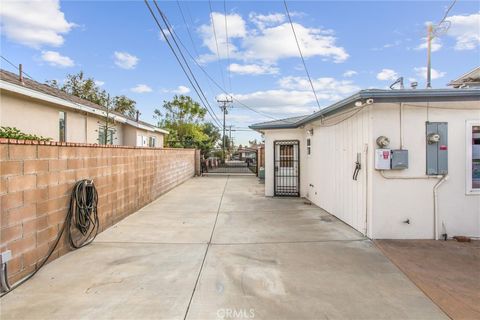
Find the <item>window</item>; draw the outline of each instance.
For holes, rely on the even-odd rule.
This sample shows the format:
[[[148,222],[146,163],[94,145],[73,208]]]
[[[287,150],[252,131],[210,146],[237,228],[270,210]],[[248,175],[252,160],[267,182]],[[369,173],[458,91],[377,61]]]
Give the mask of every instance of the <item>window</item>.
[[[149,137],[149,139],[148,146],[153,148],[154,147],[156,146],[156,137]]]
[[[59,111],[59,142],[66,142],[66,112],[62,111]]]
[[[98,131],[99,132],[99,136],[98,138],[99,144],[104,144],[111,145],[113,144],[114,136],[114,129],[110,129],[106,130],[105,128],[100,127]],[[107,134],[105,133],[107,130]]]
[[[466,131],[467,141],[466,145],[467,147],[467,163],[466,190],[467,194],[480,194],[480,120],[475,121],[467,121]]]
[[[310,155],[311,153],[311,140],[309,137],[307,140],[307,154]]]

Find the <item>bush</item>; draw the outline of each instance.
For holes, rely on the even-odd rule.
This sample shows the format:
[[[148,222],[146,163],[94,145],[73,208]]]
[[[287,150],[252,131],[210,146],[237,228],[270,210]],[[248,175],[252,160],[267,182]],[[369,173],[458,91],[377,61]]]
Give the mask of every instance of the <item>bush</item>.
[[[23,140],[49,141],[53,139],[51,138],[34,135],[25,133],[16,128],[8,127],[2,127],[4,126],[0,127],[0,138],[5,138]]]

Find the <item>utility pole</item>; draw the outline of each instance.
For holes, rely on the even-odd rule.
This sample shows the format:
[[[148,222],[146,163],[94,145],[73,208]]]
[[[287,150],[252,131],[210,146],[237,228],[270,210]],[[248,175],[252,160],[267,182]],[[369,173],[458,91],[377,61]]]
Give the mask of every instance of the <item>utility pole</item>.
[[[217,99],[217,102],[222,105],[220,105],[220,109],[222,110],[223,114],[223,127],[222,146],[222,154],[223,160],[224,162],[226,158],[225,147],[226,142],[225,139],[226,138],[225,131],[226,128],[225,123],[225,119],[226,115],[228,112],[228,104],[234,101],[232,101],[232,100],[227,97],[224,99]]]

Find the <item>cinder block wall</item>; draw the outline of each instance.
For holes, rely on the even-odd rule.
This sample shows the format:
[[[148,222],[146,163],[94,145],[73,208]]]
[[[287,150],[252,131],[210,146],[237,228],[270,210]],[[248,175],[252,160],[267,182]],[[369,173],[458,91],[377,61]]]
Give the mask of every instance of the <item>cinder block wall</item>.
[[[34,270],[37,263],[42,261],[55,239],[66,217],[72,188],[75,182],[81,179],[93,179],[99,193],[99,207],[100,231],[102,231],[191,177],[195,175],[195,149],[155,149],[124,147],[110,147],[94,145],[56,143],[38,144],[20,144],[29,142],[3,139],[0,143],[0,197],[1,219],[1,241],[0,252],[11,249],[13,258],[8,264],[10,283],[14,283]],[[61,241],[51,260],[69,251],[67,241]]]

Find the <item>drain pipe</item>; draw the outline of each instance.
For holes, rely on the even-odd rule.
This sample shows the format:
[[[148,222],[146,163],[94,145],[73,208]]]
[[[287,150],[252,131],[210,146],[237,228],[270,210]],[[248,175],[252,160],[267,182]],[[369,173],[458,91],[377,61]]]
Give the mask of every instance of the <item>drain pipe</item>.
[[[438,192],[437,192],[439,187],[447,180],[448,176],[449,175],[443,175],[441,179],[436,183],[433,189],[434,207],[434,239],[438,241]]]

